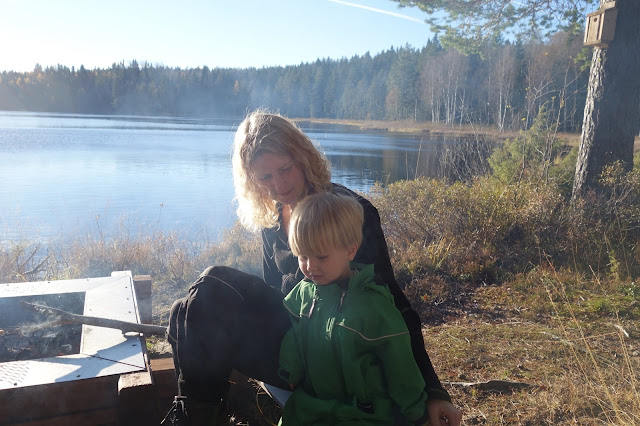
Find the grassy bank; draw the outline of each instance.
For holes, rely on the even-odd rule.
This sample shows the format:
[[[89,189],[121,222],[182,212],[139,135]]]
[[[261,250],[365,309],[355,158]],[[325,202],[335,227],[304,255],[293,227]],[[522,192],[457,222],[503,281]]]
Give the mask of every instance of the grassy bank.
[[[368,195],[380,213],[396,274],[423,322],[426,345],[438,374],[464,414],[464,425],[640,425],[640,190],[640,167],[628,174],[613,166],[603,174],[604,190],[602,195],[590,194],[575,204],[568,201],[573,154],[559,148],[565,145],[561,140],[548,144],[550,155],[537,157],[541,143],[548,143],[540,126],[525,136],[506,141],[488,160],[492,173],[461,182],[426,179],[398,182],[386,187],[376,187]],[[208,264],[223,264],[260,274],[260,238],[236,226],[227,232],[220,243],[182,239],[176,234],[130,234],[126,227],[111,233],[109,238],[79,237],[71,244],[41,246],[19,241],[0,250],[0,282],[104,276],[115,270],[130,270],[135,274],[151,274],[154,288],[154,324],[166,324],[169,306]],[[236,413],[235,424],[264,425],[277,421],[278,411],[264,405],[247,417]],[[248,398],[245,405],[268,404],[264,399]],[[519,155],[527,155],[525,168]]]
[[[309,118],[293,119],[298,122],[333,124],[351,126],[359,130],[384,131],[394,133],[405,133],[415,135],[420,135],[437,140],[473,139],[478,138],[496,141],[502,141],[519,136],[519,131],[501,131],[494,126],[466,125],[447,126],[443,123],[421,122],[410,120],[385,121],[379,120],[356,120]],[[573,146],[578,146],[580,141],[580,134],[574,133],[558,133],[557,136]],[[640,136],[635,137],[634,152],[640,152]]]
[[[207,235],[191,235],[187,240],[178,232],[171,233],[135,231],[123,224],[114,226],[114,230],[96,235],[79,235],[65,242],[51,241],[47,244],[16,240],[7,246],[0,246],[0,283],[46,280],[54,280],[109,276],[112,271],[130,270],[135,275],[151,275],[153,282],[153,317],[156,324],[166,325],[170,306],[175,299],[184,295],[188,287],[207,266],[217,264],[226,265],[261,275],[261,257],[259,236],[249,233],[238,224],[225,231],[219,243],[212,243]]]
[[[590,200],[598,209],[574,215],[553,188],[524,185],[504,186],[484,180],[471,185],[452,185],[430,179],[398,183],[368,194],[380,210],[396,272],[413,304],[423,319],[426,345],[442,381],[464,413],[464,424],[579,425],[640,425],[640,286],[637,282],[640,251],[637,247],[638,217],[634,210],[610,213],[607,200]],[[109,240],[83,239],[68,247],[50,247],[46,264],[35,264],[31,255],[36,246],[18,245],[1,253],[0,269],[3,282],[42,278],[53,279],[109,275],[112,270],[131,270],[136,274],[151,274],[154,287],[154,324],[165,324],[170,303],[185,292],[187,287],[208,264],[227,264],[259,274],[259,237],[236,227],[229,231],[220,244],[209,245],[158,233],[148,236],[120,234]],[[274,421],[278,414],[265,398],[251,398],[244,403],[255,408],[247,418],[235,412],[237,424],[262,425]],[[485,389],[481,383],[498,380],[508,382],[505,388]],[[619,225],[627,235],[616,235]],[[262,414],[255,406],[257,400],[261,404]]]
[[[589,199],[590,207],[571,207],[557,188],[524,184],[502,185],[488,180],[477,181],[470,185],[450,185],[435,181],[399,182],[373,197],[384,221],[396,272],[406,286],[405,291],[426,325],[424,332],[427,347],[441,379],[465,414],[465,424],[582,425],[610,424],[623,425],[640,425],[640,327],[640,287],[637,283],[640,261],[638,238],[640,187],[637,179],[625,213],[610,210],[613,200]],[[507,388],[486,386],[481,383],[496,380],[509,382]]]
[[[381,120],[357,120],[323,119],[319,118],[307,119],[299,118],[294,121],[303,122],[344,125],[353,127],[359,130],[384,131],[394,133],[403,133],[423,136],[437,140],[450,140],[480,138],[497,141],[502,141],[510,138],[517,137],[519,133],[515,131],[500,131],[497,127],[474,125],[462,125],[448,126],[443,123],[423,122],[418,122],[411,120],[383,121]],[[563,134],[558,135],[573,144],[578,144],[580,135],[576,134]]]

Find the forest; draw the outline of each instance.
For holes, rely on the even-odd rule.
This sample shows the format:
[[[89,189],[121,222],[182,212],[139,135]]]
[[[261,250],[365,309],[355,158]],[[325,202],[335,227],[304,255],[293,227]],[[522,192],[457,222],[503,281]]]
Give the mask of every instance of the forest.
[[[559,124],[558,131],[578,132],[582,122],[592,48],[584,48],[580,31],[557,33],[546,42],[496,39],[486,44],[477,54],[465,55],[454,49],[444,49],[435,35],[421,49],[410,46],[392,47],[373,56],[369,53],[341,59],[318,58],[315,62],[289,66],[240,69],[202,67],[183,69],[133,61],[114,63],[107,69],[68,68],[64,65],[43,68],[37,63],[32,72],[0,72],[0,110],[95,114],[125,114],[200,117],[215,116],[241,116],[249,109],[265,107],[291,117],[310,118],[429,121],[448,125],[477,124],[494,126],[501,130],[517,130],[528,128],[542,106]]]

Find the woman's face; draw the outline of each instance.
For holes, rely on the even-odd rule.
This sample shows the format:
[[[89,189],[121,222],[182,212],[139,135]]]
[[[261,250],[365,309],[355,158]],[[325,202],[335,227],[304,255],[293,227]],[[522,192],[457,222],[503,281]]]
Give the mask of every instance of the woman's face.
[[[268,191],[269,195],[272,199],[285,205],[289,205],[293,208],[301,198],[305,188],[306,182],[304,174],[292,157],[288,155],[280,155],[267,152],[259,155],[253,162],[251,166],[254,178],[259,186]]]

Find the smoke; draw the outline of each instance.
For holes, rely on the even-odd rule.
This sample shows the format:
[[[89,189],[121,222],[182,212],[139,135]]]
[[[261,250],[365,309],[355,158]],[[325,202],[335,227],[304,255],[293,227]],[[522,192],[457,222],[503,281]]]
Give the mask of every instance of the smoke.
[[[82,325],[62,325],[54,318],[28,311],[22,307],[21,302],[35,303],[58,308],[69,312],[82,314],[84,307],[85,293],[72,293],[0,298],[0,363],[7,362],[52,357],[74,353],[79,353]]]

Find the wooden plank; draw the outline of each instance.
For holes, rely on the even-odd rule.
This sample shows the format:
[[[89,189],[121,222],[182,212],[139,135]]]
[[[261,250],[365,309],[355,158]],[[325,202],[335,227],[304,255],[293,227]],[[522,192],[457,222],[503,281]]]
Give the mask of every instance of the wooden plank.
[[[161,358],[150,360],[152,374],[156,391],[156,407],[158,424],[164,417],[172,405],[174,398],[178,393],[177,381],[175,373],[173,358]]]
[[[150,275],[135,275],[133,278],[133,282],[136,298],[137,306],[140,318],[140,322],[144,324],[152,324],[152,283]]]
[[[0,393],[0,419],[6,423],[31,421],[75,413],[98,410],[115,410],[118,398],[117,389],[118,375],[79,380],[4,390]]]
[[[158,359],[153,359],[150,361],[152,374],[155,386],[158,389],[158,398],[170,398],[172,402],[174,396],[177,395],[178,390],[177,387],[177,381],[174,368],[173,358],[162,358]]]
[[[158,417],[156,401],[157,399],[157,390],[153,384],[153,378],[149,371],[121,375],[118,385],[118,417],[120,426],[136,426],[146,424]]]
[[[174,370],[174,361],[172,357],[166,357],[164,358],[156,358],[150,360],[151,368],[152,372],[154,373],[162,371],[170,370]]]
[[[67,426],[71,425],[94,426],[115,426],[119,425],[118,420],[117,411],[114,407],[109,409],[105,409],[93,410],[76,413],[71,413],[59,416],[23,422],[15,425],[17,426]],[[4,423],[4,421],[0,423],[3,425],[13,423]],[[150,424],[148,423],[140,423],[137,425]]]
[[[148,370],[143,372],[137,372],[125,374],[121,375],[118,382],[118,394],[126,393],[132,390],[148,386],[152,386],[153,384],[152,376]]]

